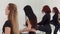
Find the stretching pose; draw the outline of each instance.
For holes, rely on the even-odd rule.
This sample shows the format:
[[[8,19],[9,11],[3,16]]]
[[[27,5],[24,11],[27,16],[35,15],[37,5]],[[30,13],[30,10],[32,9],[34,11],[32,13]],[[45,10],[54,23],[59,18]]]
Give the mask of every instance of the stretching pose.
[[[28,34],[37,34],[35,32],[37,24],[37,18],[33,12],[32,8],[30,8],[32,7],[28,5],[24,7],[24,11],[26,16],[26,28],[22,30],[20,30],[20,32],[27,31],[30,33]]]
[[[52,23],[55,27],[54,34],[57,34],[58,28],[59,30],[59,26],[58,17],[59,11],[56,6],[55,8],[54,6],[53,11],[54,15],[52,20],[51,21],[51,25]]]
[[[42,10],[42,13],[46,13],[45,14],[42,19],[42,21],[38,23],[37,28],[37,30],[43,31],[47,33],[45,34],[51,34],[51,30],[50,23],[50,17],[51,19],[50,15],[51,11],[48,5],[45,5]]]

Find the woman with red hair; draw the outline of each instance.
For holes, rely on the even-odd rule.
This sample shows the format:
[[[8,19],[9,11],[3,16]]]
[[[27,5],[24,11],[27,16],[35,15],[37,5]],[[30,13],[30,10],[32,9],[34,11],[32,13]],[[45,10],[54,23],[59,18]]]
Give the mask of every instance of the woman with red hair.
[[[50,23],[50,15],[51,11],[48,5],[45,5],[42,10],[42,13],[46,13],[45,14],[42,19],[42,21],[38,23],[37,30],[43,31],[47,33],[45,34],[51,34],[51,30]]]

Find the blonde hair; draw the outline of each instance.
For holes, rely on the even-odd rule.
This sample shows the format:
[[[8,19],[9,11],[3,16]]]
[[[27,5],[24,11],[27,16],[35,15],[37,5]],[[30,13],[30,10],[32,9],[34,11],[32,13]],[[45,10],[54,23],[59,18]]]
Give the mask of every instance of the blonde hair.
[[[9,19],[12,23],[13,28],[12,26],[13,30],[12,30],[14,34],[19,34],[18,26],[17,15],[17,6],[15,4],[11,3],[9,3],[8,6],[9,6],[8,9],[10,12],[8,16],[8,21]]]

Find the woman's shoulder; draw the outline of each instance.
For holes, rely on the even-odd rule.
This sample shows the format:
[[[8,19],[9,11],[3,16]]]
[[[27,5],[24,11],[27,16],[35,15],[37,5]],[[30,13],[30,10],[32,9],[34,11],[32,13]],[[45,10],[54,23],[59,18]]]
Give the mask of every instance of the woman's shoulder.
[[[11,21],[7,20],[4,25],[6,27],[11,27],[12,23],[11,25]]]
[[[10,21],[8,19],[3,26],[3,33],[5,31],[5,27],[9,27],[12,28],[12,25]]]

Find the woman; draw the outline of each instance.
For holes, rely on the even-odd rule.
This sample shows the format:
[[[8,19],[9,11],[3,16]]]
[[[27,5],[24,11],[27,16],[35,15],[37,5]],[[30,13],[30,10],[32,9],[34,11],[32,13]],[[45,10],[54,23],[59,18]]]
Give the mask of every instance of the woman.
[[[58,28],[59,30],[59,26],[58,17],[59,11],[57,7],[54,7],[53,10],[54,15],[52,21],[51,20],[52,23],[55,27],[54,34],[57,34]]]
[[[21,31],[28,31],[29,33],[30,34],[36,34],[35,31],[37,29],[35,29],[37,25],[37,18],[33,12],[32,8],[30,8],[32,7],[28,5],[24,7],[24,11],[26,15],[26,21],[27,19],[26,24],[26,28],[23,30]]]
[[[50,23],[50,15],[51,11],[48,5],[45,5],[42,10],[42,14],[43,12],[45,14],[42,19],[42,21],[38,23],[37,30],[43,31],[47,33],[45,34],[51,34],[51,30]]]
[[[8,19],[5,23],[3,27],[3,34],[19,34],[18,28],[17,15],[17,6],[15,4],[11,3],[10,2],[6,8],[6,14],[8,18],[6,19]]]

